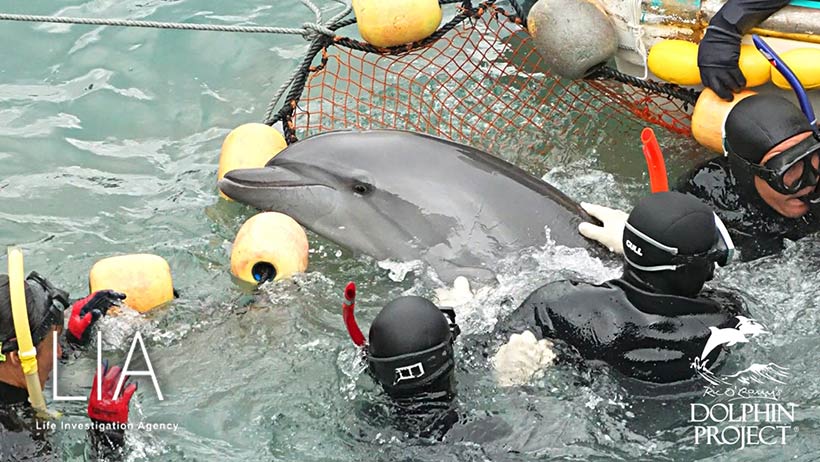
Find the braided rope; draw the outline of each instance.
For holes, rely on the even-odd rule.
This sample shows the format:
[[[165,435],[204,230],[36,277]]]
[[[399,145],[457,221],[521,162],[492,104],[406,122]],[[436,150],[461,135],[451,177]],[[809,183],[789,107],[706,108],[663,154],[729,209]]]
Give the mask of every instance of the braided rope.
[[[283,34],[309,36],[318,33],[327,34],[328,30],[320,24],[310,23],[305,23],[302,28],[292,28],[260,26],[219,25],[213,24],[165,22],[121,19],[86,18],[74,17],[63,17],[32,15],[25,15],[0,13],[0,20],[31,22],[87,25],[133,27],[166,29],[223,32],[254,33]]]
[[[280,120],[284,120],[284,112],[287,105],[280,110],[278,114],[274,115],[277,105],[289,87],[298,81],[302,81],[298,96],[301,95],[310,70],[310,66],[316,54],[324,48],[330,40],[331,37],[335,37],[335,30],[355,23],[355,18],[351,18],[345,19],[352,9],[351,3],[346,0],[334,0],[346,6],[344,10],[329,20],[326,26],[321,27],[330,33],[315,37],[301,64],[292,72],[290,76],[279,88],[267,106],[266,111],[265,119],[263,123],[271,125]],[[321,22],[321,12],[316,10],[317,21]],[[307,4],[311,2],[308,0],[301,0]],[[301,74],[304,74],[304,78],[300,79]],[[291,95],[295,92],[291,90]]]
[[[650,80],[643,80],[637,77],[623,73],[609,66],[601,66],[590,73],[586,78],[590,79],[605,80],[610,79],[636,87],[648,90],[654,93],[659,94],[682,101],[688,105],[695,105],[701,92],[696,90],[682,87],[674,84],[658,82]]]

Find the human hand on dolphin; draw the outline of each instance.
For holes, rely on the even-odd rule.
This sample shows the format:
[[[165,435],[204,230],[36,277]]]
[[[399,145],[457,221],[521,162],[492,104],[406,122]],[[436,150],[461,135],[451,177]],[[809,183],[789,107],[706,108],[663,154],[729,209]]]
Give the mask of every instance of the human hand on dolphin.
[[[491,361],[495,371],[496,380],[501,387],[522,385],[528,382],[534,377],[539,377],[543,375],[543,370],[554,362],[556,355],[552,349],[553,343],[546,339],[537,340],[532,332],[526,330],[519,334],[512,334],[508,343],[501,346]]]
[[[578,230],[583,236],[600,243],[606,247],[612,252],[619,254],[623,254],[623,233],[628,214],[622,211],[594,204],[586,203],[580,203],[581,207],[588,213],[602,222],[604,226],[599,226],[586,222],[579,223]]]

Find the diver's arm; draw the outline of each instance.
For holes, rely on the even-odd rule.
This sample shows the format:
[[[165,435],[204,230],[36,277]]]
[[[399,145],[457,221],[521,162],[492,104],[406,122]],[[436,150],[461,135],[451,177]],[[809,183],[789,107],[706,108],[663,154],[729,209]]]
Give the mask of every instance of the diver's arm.
[[[123,450],[125,446],[125,430],[119,429],[107,429],[93,428],[88,430],[89,439],[91,442],[92,450],[95,454],[95,460],[124,460],[126,455]],[[97,425],[103,425],[106,423],[92,419]]]
[[[703,85],[710,88],[720,97],[730,102],[733,98],[733,92],[738,91],[746,86],[746,80],[739,68],[740,45],[743,35],[787,4],[790,0],[729,0],[713,17],[699,46],[698,55],[698,64]]]
[[[717,25],[723,27],[731,27],[733,31],[740,34],[744,34],[765,20],[771,15],[788,4],[790,0],[728,0],[710,21],[710,25]]]

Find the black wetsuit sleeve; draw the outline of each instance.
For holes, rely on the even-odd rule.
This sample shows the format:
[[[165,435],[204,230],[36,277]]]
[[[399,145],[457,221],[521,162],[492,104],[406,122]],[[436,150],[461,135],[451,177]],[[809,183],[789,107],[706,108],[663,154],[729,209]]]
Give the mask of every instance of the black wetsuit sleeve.
[[[65,361],[79,357],[84,351],[88,343],[84,344],[76,339],[71,335],[68,334],[68,330],[64,329],[63,333],[59,339],[62,349],[62,354],[61,359]]]
[[[125,431],[121,429],[115,429],[105,428],[105,422],[90,419],[98,426],[87,431],[89,439],[92,444],[92,449],[96,454],[98,458],[103,458],[106,460],[125,460],[125,451],[123,451],[125,444]]]
[[[790,0],[729,0],[715,15],[710,22],[710,25],[717,26],[740,34],[744,34],[765,20],[772,14],[788,4]]]
[[[533,306],[525,301],[518,308],[498,322],[493,332],[494,336],[498,338],[502,338],[505,343],[512,334],[519,334],[526,330],[531,331],[537,339],[543,338],[541,330],[536,323],[534,310]]]

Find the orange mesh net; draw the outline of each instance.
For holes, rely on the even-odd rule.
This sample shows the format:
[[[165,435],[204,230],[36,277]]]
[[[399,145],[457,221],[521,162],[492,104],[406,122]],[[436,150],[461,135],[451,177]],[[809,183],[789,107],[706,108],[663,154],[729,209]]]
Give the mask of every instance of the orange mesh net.
[[[690,117],[683,102],[611,80],[570,81],[550,74],[524,28],[502,10],[490,4],[473,11],[472,16],[424,48],[397,55],[380,54],[338,46],[338,41],[322,50],[322,64],[311,69],[304,91],[295,109],[290,127],[298,138],[342,128],[393,128],[429,133],[492,152],[527,140],[528,148],[538,151],[539,143],[551,137],[572,138],[610,124],[651,123],[681,134],[689,133]]]

